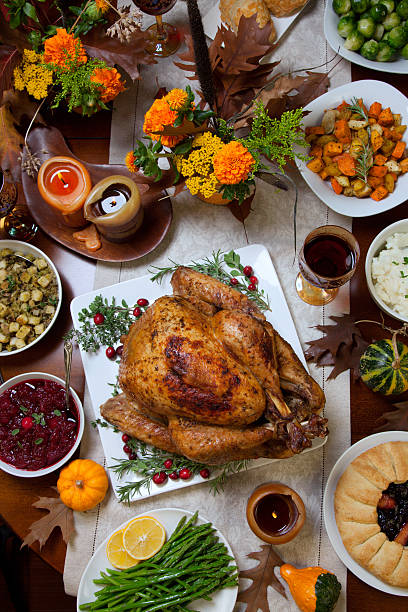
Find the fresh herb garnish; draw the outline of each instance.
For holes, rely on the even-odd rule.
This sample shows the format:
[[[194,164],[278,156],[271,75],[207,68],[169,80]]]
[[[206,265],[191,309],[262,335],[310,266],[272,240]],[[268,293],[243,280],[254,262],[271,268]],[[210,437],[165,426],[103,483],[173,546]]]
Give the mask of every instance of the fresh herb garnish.
[[[373,165],[373,152],[372,148],[368,145],[364,144],[361,153],[357,159],[356,170],[356,175],[361,179],[367,184],[368,178],[368,174],[370,169]]]
[[[26,414],[28,410],[25,406],[21,405],[19,407],[20,411],[24,413],[25,414]]]
[[[120,431],[117,427],[112,425],[106,421],[103,420],[98,418],[97,420],[91,421],[91,425],[94,429],[95,428],[99,425],[101,427],[106,428],[111,427],[115,433],[118,433]]]
[[[43,442],[43,438],[38,438],[33,442],[37,445],[41,444]]]
[[[408,257],[404,257],[403,263],[404,265],[408,265]]]
[[[23,447],[23,446],[21,442],[19,441],[17,441],[17,445],[21,450]]]
[[[60,410],[57,409],[53,411],[53,414],[56,416],[61,416],[62,414]]]
[[[34,421],[34,423],[38,425],[39,424],[43,426],[46,426],[45,418],[43,413],[32,413],[32,417]]]
[[[186,267],[211,276],[228,285],[232,278],[237,278],[238,284],[234,288],[252,299],[261,310],[270,310],[269,300],[265,293],[257,287],[255,291],[250,291],[248,288],[250,281],[245,275],[243,271],[244,267],[241,263],[239,254],[232,250],[226,254],[220,250],[213,252],[211,258],[206,258],[198,262],[194,261]],[[173,265],[165,267],[158,267],[154,266],[148,271],[153,274],[151,280],[161,283],[165,276],[174,272],[180,265],[170,259]],[[227,272],[224,263],[231,270]]]
[[[408,277],[408,274],[406,274],[401,270],[400,269],[400,274],[401,278],[405,278]]]
[[[8,285],[8,290],[11,291],[15,288],[15,284],[16,284],[15,280],[12,275],[8,275],[7,277]]]
[[[393,261],[391,262],[395,265],[400,265],[399,262]]]
[[[21,429],[15,428],[17,429],[14,429],[11,433],[12,436],[14,436],[18,434],[20,430]]]
[[[54,306],[57,304],[57,298],[54,297],[50,297],[48,300],[49,304],[50,304]]]

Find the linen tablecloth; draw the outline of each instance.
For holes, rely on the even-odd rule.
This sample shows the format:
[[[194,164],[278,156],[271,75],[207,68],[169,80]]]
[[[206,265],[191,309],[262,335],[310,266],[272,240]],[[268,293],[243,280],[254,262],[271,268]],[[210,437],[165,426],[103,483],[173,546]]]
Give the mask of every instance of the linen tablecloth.
[[[338,612],[346,610],[346,571],[331,546],[325,531],[322,514],[322,503],[325,481],[336,459],[350,445],[350,412],[349,375],[345,372],[333,381],[326,382],[327,370],[311,366],[310,372],[323,387],[327,398],[325,414],[329,419],[330,434],[327,444],[321,449],[230,477],[222,494],[213,498],[206,483],[133,503],[129,506],[119,503],[111,490],[101,505],[89,513],[75,513],[75,533],[68,546],[64,574],[65,589],[68,594],[76,595],[82,573],[98,544],[121,523],[137,514],[161,507],[178,507],[194,511],[198,509],[219,528],[229,541],[241,569],[249,568],[255,563],[245,557],[248,553],[259,549],[262,542],[249,530],[245,515],[246,501],[255,487],[267,481],[277,481],[289,485],[299,493],[306,503],[307,517],[304,528],[295,540],[278,549],[284,560],[299,566],[320,565],[336,573],[343,586]],[[140,259],[120,265],[101,263],[97,265],[94,288],[99,288],[146,274],[149,267],[163,265],[171,258],[181,263],[211,254],[212,250],[228,250],[259,242],[267,247],[276,269],[302,344],[320,335],[312,326],[327,323],[330,314],[350,311],[348,286],[343,287],[335,301],[323,308],[305,305],[297,296],[294,283],[298,269],[293,250],[293,194],[278,191],[259,180],[251,213],[244,226],[232,216],[227,208],[205,204],[185,191],[173,199],[174,219],[167,236],[154,252]],[[188,83],[184,72],[173,65],[173,58],[168,58],[155,65],[141,67],[142,79],[115,101],[111,132],[110,163],[123,163],[125,154],[132,149],[136,138],[141,138],[144,113],[151,104],[158,87],[183,87]],[[334,63],[323,34],[323,15],[325,2],[316,0],[306,10],[274,52],[273,60],[282,59],[280,70],[284,72],[323,65],[319,70],[328,72]],[[351,229],[351,220],[329,210],[311,191],[297,172],[292,172],[300,191],[297,221],[299,246],[313,228],[327,224],[336,224]],[[81,447],[81,456],[106,464],[98,433],[88,423],[95,418],[89,395],[86,390],[85,409],[88,419]],[[271,610],[275,612],[295,612],[297,607],[270,588],[268,593]],[[343,60],[330,73],[331,88],[351,81],[349,64]],[[180,1],[166,17],[171,23],[182,26],[187,20],[186,5]],[[204,0],[199,4],[203,15],[214,4],[214,0]],[[235,610],[244,610],[244,604],[237,604]],[[262,270],[256,271],[262,278]]]

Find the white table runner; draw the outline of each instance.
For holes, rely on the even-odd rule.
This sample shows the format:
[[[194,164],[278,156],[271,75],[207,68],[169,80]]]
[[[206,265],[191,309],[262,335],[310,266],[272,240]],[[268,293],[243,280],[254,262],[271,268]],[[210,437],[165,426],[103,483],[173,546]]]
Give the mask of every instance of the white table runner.
[[[241,570],[255,565],[245,557],[251,551],[258,550],[262,542],[250,531],[245,518],[246,501],[255,487],[267,481],[278,481],[293,487],[305,500],[307,512],[306,523],[300,535],[292,542],[280,547],[278,551],[285,560],[300,567],[319,564],[335,572],[343,586],[341,598],[336,611],[345,612],[346,570],[331,547],[324,528],[322,513],[322,494],[328,474],[337,458],[350,445],[350,411],[349,376],[346,372],[330,383],[324,382],[327,371],[311,367],[311,373],[324,388],[327,400],[326,415],[329,419],[330,437],[324,449],[230,477],[223,494],[214,498],[209,492],[208,483],[134,503],[130,507],[118,503],[111,491],[102,504],[92,511],[75,515],[76,532],[68,546],[64,574],[65,590],[75,596],[81,575],[95,548],[119,524],[136,514],[160,507],[177,507],[199,511],[216,524],[230,542]],[[173,199],[174,219],[167,236],[154,252],[141,259],[121,265],[98,263],[94,288],[98,288],[145,274],[151,265],[164,265],[169,257],[183,263],[210,254],[212,250],[238,248],[247,244],[244,228],[226,208],[203,203],[185,192]],[[259,180],[251,214],[246,221],[248,243],[263,243],[269,250],[278,274],[302,343],[320,335],[311,326],[328,323],[328,315],[349,311],[348,287],[343,287],[335,301],[322,309],[302,303],[295,292],[294,283],[298,269],[293,257],[292,197],[284,192],[279,192]],[[181,87],[188,83],[184,73],[173,65],[172,57],[153,66],[141,67],[142,80],[118,98],[112,122],[110,156],[110,163],[122,163],[126,152],[132,149],[136,138],[140,138],[144,112],[150,105],[158,87]],[[332,56],[323,35],[323,14],[325,2],[315,0],[274,53],[274,59],[282,59],[282,71],[324,65],[318,71],[329,71],[333,64],[326,64]],[[351,228],[351,220],[334,213],[318,200],[299,175],[295,175],[299,190],[299,202],[297,220],[299,246],[312,228],[329,223]],[[98,433],[88,423],[95,417],[86,392],[85,409],[88,419],[81,448],[81,456],[105,463]],[[297,607],[269,588],[270,609],[276,612],[295,612]],[[349,63],[342,60],[330,75],[332,88],[351,80]],[[179,2],[166,18],[173,24],[184,25],[187,19],[185,3]],[[203,14],[214,4],[214,0],[202,0],[199,5]],[[236,612],[244,609],[244,604],[236,604]]]

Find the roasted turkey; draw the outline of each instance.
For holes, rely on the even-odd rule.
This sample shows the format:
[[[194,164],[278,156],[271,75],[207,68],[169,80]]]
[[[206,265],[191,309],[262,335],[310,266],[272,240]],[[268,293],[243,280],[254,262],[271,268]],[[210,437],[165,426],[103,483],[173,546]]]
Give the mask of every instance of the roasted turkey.
[[[182,455],[199,462],[216,465],[235,460],[265,457],[288,457],[310,446],[312,438],[327,436],[326,420],[319,415],[325,404],[323,391],[307,372],[289,344],[277,333],[254,302],[236,290],[215,279],[185,267],[178,267],[171,279],[174,295],[158,298],[131,327],[125,339],[119,374],[119,383],[123,393],[107,401],[100,409],[105,419],[130,435],[164,450]]]

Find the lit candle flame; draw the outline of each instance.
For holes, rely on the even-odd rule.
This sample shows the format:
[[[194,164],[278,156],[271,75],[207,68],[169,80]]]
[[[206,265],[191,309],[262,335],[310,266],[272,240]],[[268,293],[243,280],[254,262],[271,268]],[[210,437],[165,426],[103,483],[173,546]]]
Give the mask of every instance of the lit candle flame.
[[[67,183],[64,179],[61,172],[58,172],[57,175],[60,181],[65,185],[67,185]]]
[[[272,517],[276,519],[277,518],[277,514],[274,510],[272,513]]]

